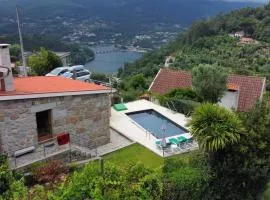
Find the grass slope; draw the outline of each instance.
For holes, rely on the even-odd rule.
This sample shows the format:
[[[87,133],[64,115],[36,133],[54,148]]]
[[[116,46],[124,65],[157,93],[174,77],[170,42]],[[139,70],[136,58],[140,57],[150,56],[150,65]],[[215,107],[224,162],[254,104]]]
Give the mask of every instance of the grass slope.
[[[104,157],[105,162],[108,161],[118,166],[125,167],[131,164],[133,164],[139,162],[143,163],[146,166],[152,168],[157,168],[163,165],[163,161],[162,157],[159,156],[154,153],[143,146],[139,144],[134,144],[132,145],[114,152],[109,154],[105,156]]]
[[[158,168],[162,166],[164,162],[164,159],[151,151],[143,146],[137,143],[132,145],[114,152],[104,156],[104,160],[112,163],[116,165],[124,168],[130,165],[140,162],[144,164],[146,166],[150,168]],[[178,158],[183,161],[188,163],[193,154],[197,152],[191,152],[186,154],[176,155],[172,157],[174,158]]]

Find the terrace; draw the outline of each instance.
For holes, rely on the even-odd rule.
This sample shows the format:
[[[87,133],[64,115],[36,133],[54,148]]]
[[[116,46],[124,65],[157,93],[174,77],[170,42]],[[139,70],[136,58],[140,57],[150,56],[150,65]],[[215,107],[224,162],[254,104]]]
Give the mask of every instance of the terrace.
[[[117,111],[113,108],[111,110],[111,115],[110,124],[111,128],[122,134],[129,139],[142,145],[149,149],[160,156],[167,157],[172,155],[179,154],[191,151],[198,149],[197,143],[191,140],[192,137],[188,130],[186,126],[188,119],[183,114],[177,113],[171,110],[161,106],[155,104],[145,100],[137,101],[125,104],[127,110]],[[180,138],[186,139],[186,141],[181,143]],[[140,114],[144,117],[146,118],[141,118]],[[165,149],[165,140],[167,145]],[[137,113],[140,116],[136,116]],[[138,120],[135,118],[139,118]]]
[[[34,150],[30,152],[21,155],[15,156],[15,151],[9,158],[9,164],[12,169],[17,169],[26,167],[34,163],[41,161],[45,161],[55,159],[59,159],[63,160],[68,163],[69,162],[79,161],[80,162],[86,162],[90,159],[99,157],[115,151],[123,148],[133,144],[134,143],[110,128],[110,141],[107,145],[97,146],[96,142],[92,140],[88,137],[84,137],[73,134],[69,134],[71,139],[65,144],[61,145],[56,137],[44,141],[37,144]]]

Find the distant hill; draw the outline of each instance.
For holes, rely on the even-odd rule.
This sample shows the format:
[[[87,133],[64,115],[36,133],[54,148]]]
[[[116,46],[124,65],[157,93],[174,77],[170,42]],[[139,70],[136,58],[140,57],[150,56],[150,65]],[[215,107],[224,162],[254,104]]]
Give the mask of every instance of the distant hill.
[[[78,20],[93,18],[114,22],[120,30],[133,32],[139,29],[143,29],[142,25],[146,25],[150,23],[164,23],[179,24],[182,26],[188,26],[195,20],[201,18],[207,18],[215,15],[221,12],[227,12],[236,9],[248,6],[253,7],[260,5],[259,3],[245,2],[220,1],[206,0],[45,0],[17,0],[23,9],[23,17],[27,23],[34,22],[38,20],[44,20],[49,18],[62,17],[74,18]],[[15,8],[14,1],[6,0],[0,0],[0,34],[14,33],[16,31],[15,20]]]
[[[139,60],[134,63],[127,64],[124,68],[119,70],[119,75],[123,78],[128,78],[136,74],[142,73],[147,77],[151,79],[155,76],[160,67],[164,67],[164,62],[167,56],[171,55],[175,57],[175,62],[172,66],[173,68],[189,70],[201,64],[218,64],[231,73],[250,75],[257,75],[266,76],[269,83],[270,79],[270,3],[262,7],[254,8],[245,8],[231,12],[227,14],[219,15],[213,18],[206,20],[195,21],[192,26],[185,32],[180,35],[176,40],[155,51],[148,53]],[[230,33],[244,30],[246,35],[258,41],[258,43],[250,44],[239,44],[239,39],[229,36]],[[270,91],[270,83],[268,88]]]

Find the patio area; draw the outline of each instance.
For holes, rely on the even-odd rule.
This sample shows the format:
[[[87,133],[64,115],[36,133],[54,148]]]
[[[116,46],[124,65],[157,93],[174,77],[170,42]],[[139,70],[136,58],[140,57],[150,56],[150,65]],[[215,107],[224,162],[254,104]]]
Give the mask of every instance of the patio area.
[[[179,154],[199,149],[195,141],[191,140],[192,137],[188,130],[186,126],[188,119],[183,114],[177,113],[167,108],[158,105],[153,103],[146,100],[140,100],[124,104],[127,110],[117,111],[112,107],[111,112],[110,126],[118,132],[122,134],[131,140],[140,144],[146,147],[158,155],[163,157],[167,157],[172,155]],[[166,137],[166,144],[171,143],[167,148],[162,148],[165,141],[160,138],[159,139],[140,125],[130,118],[127,114],[140,111],[144,111],[147,110],[153,110],[159,113],[171,121],[179,126],[183,127],[186,131],[185,133],[177,135]],[[181,143],[180,140],[178,145],[171,142],[171,141],[180,137],[186,138],[187,142]],[[156,124],[161,128],[162,128],[162,124]]]
[[[115,151],[133,144],[135,143],[114,130],[110,128],[110,143],[102,146],[96,147],[94,142],[89,139],[75,136],[71,134],[71,140],[69,144],[59,146],[56,138],[38,145],[37,146],[34,151],[28,153],[17,157],[13,156],[9,157],[9,166],[13,169],[23,168],[37,162],[50,159],[55,159],[53,158],[64,160],[65,162],[89,160],[89,159],[99,157]]]

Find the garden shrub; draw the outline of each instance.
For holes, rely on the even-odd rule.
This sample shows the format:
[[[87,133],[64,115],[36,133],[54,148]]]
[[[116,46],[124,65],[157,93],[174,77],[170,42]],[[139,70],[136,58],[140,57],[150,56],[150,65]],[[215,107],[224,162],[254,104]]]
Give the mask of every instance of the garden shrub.
[[[195,101],[190,100],[178,99],[172,99],[172,101],[170,101],[174,104],[174,108],[175,107],[177,112],[182,113],[188,116],[190,116],[196,107],[200,105],[200,103]]]
[[[29,190],[29,199],[34,200],[46,200],[47,198],[47,192],[44,187],[45,186],[39,185],[35,185],[34,187]]]
[[[60,179],[60,175],[66,172],[67,170],[67,169],[64,164],[60,161],[58,160],[54,160],[56,161],[49,161],[51,162],[41,164],[36,167],[32,169],[32,172],[34,177],[37,182],[43,184],[43,183],[58,182]]]
[[[171,91],[167,94],[165,96],[169,98],[176,98],[190,100],[201,102],[202,100],[202,98],[197,95],[193,90],[188,88],[183,88],[185,89],[175,89]]]
[[[193,112],[196,107],[200,105],[200,103],[192,100],[180,99],[176,98],[178,97],[170,98],[162,96],[160,96],[159,98],[158,96],[159,103],[163,106],[176,111],[185,115],[190,116]]]
[[[54,194],[50,194],[49,197],[50,200],[59,200],[57,199],[65,200],[74,199],[78,200],[91,199],[104,199],[109,200],[128,199],[133,200],[142,199],[157,200],[161,199],[162,191],[162,183],[160,178],[160,174],[153,170],[146,168],[143,164],[138,164],[133,166],[129,166],[126,170],[124,170],[109,163],[104,165],[104,170],[103,175],[97,163],[88,163],[81,172],[75,172],[69,179],[66,183],[62,184]]]
[[[18,180],[17,181],[13,173],[8,167],[7,160],[5,156],[0,156],[0,200],[5,200],[9,199],[16,200],[26,200],[27,198],[27,190],[25,186],[24,185],[24,179],[22,178]]]
[[[165,95],[160,95],[156,97],[161,105],[167,107],[180,113],[184,114],[188,116],[193,112],[196,106],[200,105],[200,103],[202,100],[193,90],[189,89],[175,89]]]
[[[208,184],[209,176],[209,171],[206,159],[204,154],[196,153],[190,157],[183,160],[178,158],[180,157],[175,157],[167,159],[165,161],[163,169],[164,177],[164,185],[163,200],[194,200],[201,199]]]

